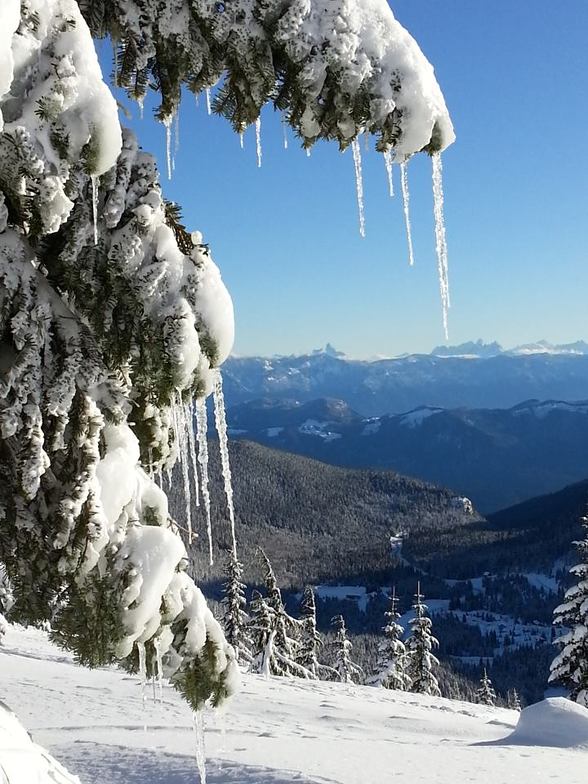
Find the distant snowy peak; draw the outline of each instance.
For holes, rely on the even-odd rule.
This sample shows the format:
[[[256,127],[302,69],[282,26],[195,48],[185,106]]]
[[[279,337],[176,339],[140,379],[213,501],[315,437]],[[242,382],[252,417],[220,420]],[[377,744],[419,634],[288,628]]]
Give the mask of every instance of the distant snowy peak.
[[[466,342],[455,346],[439,346],[434,348],[430,355],[441,357],[454,357],[482,359],[496,357],[501,355],[514,356],[520,356],[540,354],[565,355],[588,355],[588,343],[582,340],[565,344],[554,344],[543,339],[534,343],[521,344],[510,349],[505,349],[497,342],[486,343],[480,339],[479,340]]]
[[[485,358],[497,356],[505,352],[500,344],[496,342],[485,343],[481,339],[467,342],[454,346],[436,346],[431,353],[433,356],[450,357],[464,357]]]
[[[546,354],[553,354],[557,355],[564,354],[588,355],[588,343],[581,340],[572,343],[562,344],[554,344],[543,340],[536,343],[524,344],[516,347],[505,353],[515,355]]]

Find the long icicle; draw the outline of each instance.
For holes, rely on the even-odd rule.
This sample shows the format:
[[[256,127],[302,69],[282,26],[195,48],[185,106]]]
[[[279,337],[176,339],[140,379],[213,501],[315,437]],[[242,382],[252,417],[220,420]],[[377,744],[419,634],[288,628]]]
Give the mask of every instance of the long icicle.
[[[97,247],[98,243],[98,178],[96,175],[91,175],[92,203],[93,227],[93,231],[94,245]]]
[[[401,186],[403,201],[403,208],[406,228],[409,258],[409,265],[414,266],[414,253],[413,249],[411,225],[410,214],[410,201],[407,168],[407,162],[400,163],[401,175]]]
[[[172,180],[172,167],[171,144],[171,126],[173,119],[172,117],[167,117],[162,121],[165,127],[166,137],[166,158],[168,180]]]
[[[352,142],[352,149],[355,173],[356,191],[359,215],[359,231],[361,236],[365,238],[365,224],[364,211],[363,188],[362,170],[361,151],[359,142],[356,137]]]
[[[211,93],[210,88],[206,88],[205,92],[206,98],[206,106],[208,115],[212,115],[211,98]]]
[[[444,201],[442,174],[442,161],[440,153],[433,153],[432,158],[432,175],[434,206],[435,234],[440,290],[443,313],[443,323],[446,340],[448,338],[448,310],[450,306],[450,299],[448,273],[448,260],[446,236],[443,207]]]
[[[193,399],[186,407],[185,414],[188,432],[188,441],[190,460],[195,492],[195,503],[196,507],[200,507],[200,498],[198,474],[198,467],[196,445],[194,430],[194,421],[195,413]]]
[[[283,146],[285,150],[288,150],[288,142],[287,127],[285,122],[282,123],[283,135]]]
[[[260,168],[262,164],[262,155],[261,132],[261,118],[262,117],[258,116],[255,122],[256,149],[257,163],[258,168]]]
[[[233,496],[232,479],[228,446],[228,439],[225,404],[221,371],[217,369],[216,373],[214,389],[214,401],[215,423],[219,440],[219,445],[224,486],[231,530],[231,543],[233,555],[237,557],[236,537]]]
[[[159,703],[162,704],[163,702],[163,669],[161,648],[159,639],[155,638],[153,642],[155,650],[156,658],[156,676],[157,680],[158,690]]]
[[[182,476],[184,495],[186,524],[188,533],[188,544],[191,545],[193,536],[192,526],[191,503],[191,494],[189,473],[188,452],[188,423],[186,422],[185,409],[181,399],[180,393],[178,393],[175,408],[175,415],[177,424],[179,459]]]
[[[389,194],[391,198],[394,197],[394,192],[393,169],[393,164],[392,153],[388,150],[383,153],[384,160],[388,182]]]
[[[198,453],[198,461],[201,471],[201,478],[200,487],[205,510],[209,551],[209,562],[212,567],[213,563],[213,548],[210,497],[208,488],[209,480],[208,469],[207,414],[206,403],[204,399],[198,399],[196,403],[197,427]]]
[[[146,657],[145,644],[142,642],[137,642],[138,660],[139,672],[141,688],[141,694],[144,726],[143,728],[145,733],[147,729],[145,719],[146,697]]]
[[[193,720],[195,736],[195,747],[196,761],[200,779],[200,784],[206,784],[206,765],[205,742],[204,732],[205,732],[202,710],[198,710],[193,713]]]

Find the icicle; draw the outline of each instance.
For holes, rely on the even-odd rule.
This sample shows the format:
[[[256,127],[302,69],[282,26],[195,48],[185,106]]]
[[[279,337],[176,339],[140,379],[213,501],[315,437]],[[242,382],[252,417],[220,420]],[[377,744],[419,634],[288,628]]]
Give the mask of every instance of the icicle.
[[[213,566],[213,549],[210,498],[208,486],[209,482],[208,471],[207,412],[205,399],[198,399],[196,404],[197,426],[198,454],[198,461],[201,471],[201,492],[205,510],[207,526],[207,531],[209,551],[209,563]]]
[[[204,729],[204,722],[202,712],[201,710],[193,712],[193,720],[195,736],[196,754],[196,761],[200,779],[200,784],[206,784],[206,762]]]
[[[288,142],[287,127],[285,123],[282,123],[283,135],[283,145],[285,150],[289,149],[288,148]]]
[[[206,96],[206,104],[208,116],[212,114],[211,99],[211,93],[210,88],[206,88],[205,92]]]
[[[387,176],[390,197],[394,197],[394,191],[393,172],[392,165],[393,167],[392,153],[388,150],[383,153],[384,160]]]
[[[180,120],[179,107],[175,116],[175,127],[174,150],[174,156],[178,154],[180,146]]]
[[[185,416],[188,430],[188,443],[195,493],[195,503],[196,507],[200,507],[200,499],[198,475],[198,467],[195,436],[194,431],[194,405],[192,400],[186,408]]]
[[[365,224],[364,213],[363,190],[362,170],[361,151],[358,139],[356,137],[352,142],[352,149],[355,172],[356,188],[359,216],[359,229],[361,237],[365,237]]]
[[[98,177],[95,175],[91,175],[92,203],[93,225],[94,246],[98,246]]]
[[[364,146],[365,152],[369,152],[370,148],[370,136],[368,132],[364,130]]]
[[[113,65],[114,63],[114,86],[119,88],[119,80],[118,75],[119,69],[118,46],[116,42],[112,39]]]
[[[144,118],[144,96],[140,96],[137,101],[139,108],[140,119],[143,120]]]
[[[243,151],[244,147],[244,134],[242,130],[239,134],[240,146],[240,147]]]
[[[152,697],[154,704],[157,700],[156,695],[156,684],[155,677],[153,674],[151,678],[152,692]]]
[[[173,118],[171,117],[166,117],[163,121],[165,127],[166,133],[166,158],[168,179],[171,180],[172,178],[172,172],[171,149],[171,125]]]
[[[174,406],[174,428],[177,436],[178,452],[178,462],[179,460],[182,475],[184,495],[186,525],[188,533],[188,545],[192,545],[193,533],[192,529],[191,500],[191,495],[188,458],[188,424],[186,421],[185,410],[179,391],[177,394],[177,400]]]
[[[146,659],[145,644],[142,642],[137,642],[139,672],[141,688],[141,693],[143,714],[145,714],[146,702]],[[146,733],[147,729],[144,716],[144,730]]]
[[[443,323],[446,340],[448,338],[448,311],[450,304],[448,273],[448,261],[446,237],[443,209],[444,199],[442,177],[442,161],[440,153],[433,153],[432,158],[432,174],[434,205],[435,235],[440,289],[443,313]]]
[[[229,455],[225,405],[221,372],[217,369],[213,396],[214,400],[215,423],[219,440],[219,445],[224,486],[231,529],[231,541],[232,551],[235,556],[237,554],[234,512],[232,480]]]
[[[311,149],[312,148],[308,147],[306,149],[306,154],[307,158],[310,158],[311,156]]]
[[[261,134],[261,118],[262,117],[258,116],[255,122],[256,146],[257,162],[257,166],[261,168],[262,162],[262,157]]]
[[[158,690],[159,702],[161,705],[163,702],[163,672],[162,657],[159,639],[155,638],[153,643],[154,645],[156,657],[156,674]]]
[[[409,193],[407,169],[407,162],[400,163],[401,175],[401,186],[403,201],[403,207],[405,220],[409,257],[409,265],[414,266],[414,254],[413,250],[411,226],[409,206]]]

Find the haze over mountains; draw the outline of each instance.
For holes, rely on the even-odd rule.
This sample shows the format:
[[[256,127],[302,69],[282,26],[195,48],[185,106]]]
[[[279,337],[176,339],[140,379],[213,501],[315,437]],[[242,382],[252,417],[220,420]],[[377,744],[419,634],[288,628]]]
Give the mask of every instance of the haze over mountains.
[[[542,342],[505,351],[497,344],[484,344],[479,341],[454,347],[439,347],[430,354],[416,354],[395,358],[370,361],[347,359],[329,344],[326,349],[301,356],[275,357],[232,357],[224,364],[225,391],[229,406],[261,398],[276,400],[292,399],[303,402],[324,398],[336,398],[344,401],[355,411],[365,417],[404,413],[423,405],[447,408],[509,408],[529,399],[574,401],[588,398],[588,345],[582,341],[558,346]]]

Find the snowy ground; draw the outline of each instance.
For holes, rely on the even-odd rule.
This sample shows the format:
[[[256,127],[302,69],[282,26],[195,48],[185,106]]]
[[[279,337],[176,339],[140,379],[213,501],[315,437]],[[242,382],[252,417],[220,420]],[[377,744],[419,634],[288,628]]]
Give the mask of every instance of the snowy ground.
[[[567,732],[566,713],[551,706],[551,712],[530,708],[524,733],[508,738],[519,717],[515,712],[364,687],[245,676],[242,691],[224,713],[206,714],[208,784],[382,784],[398,781],[456,784],[552,783],[585,784],[588,761],[588,712],[574,706],[569,721],[575,732]],[[192,714],[172,690],[165,687],[162,704],[154,703],[149,689],[146,707],[142,707],[141,689],[136,679],[114,670],[89,671],[74,665],[68,656],[49,644],[41,632],[10,628],[0,651],[0,699],[13,708],[34,738],[86,784],[198,784]]]

